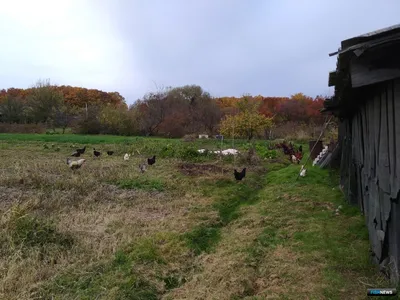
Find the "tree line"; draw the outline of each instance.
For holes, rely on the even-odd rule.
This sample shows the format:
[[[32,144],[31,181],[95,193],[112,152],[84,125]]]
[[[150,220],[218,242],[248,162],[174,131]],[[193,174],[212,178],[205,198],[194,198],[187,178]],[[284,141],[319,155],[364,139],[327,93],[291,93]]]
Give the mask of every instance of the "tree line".
[[[134,103],[128,106],[123,96],[116,92],[104,92],[99,90],[77,87],[53,85],[48,81],[38,81],[34,87],[27,89],[21,89],[11,88],[0,91],[0,122],[4,124],[41,124],[50,129],[62,128],[64,130],[69,127],[76,133],[91,134],[141,135],[150,136],[181,137],[185,135],[202,133],[213,134],[221,133],[225,135],[250,138],[266,135],[271,128],[290,122],[312,125],[320,125],[324,121],[319,111],[323,106],[324,97],[311,98],[301,93],[288,97],[269,97],[245,95],[239,98],[233,97],[213,97],[197,85],[164,88],[145,95]]]

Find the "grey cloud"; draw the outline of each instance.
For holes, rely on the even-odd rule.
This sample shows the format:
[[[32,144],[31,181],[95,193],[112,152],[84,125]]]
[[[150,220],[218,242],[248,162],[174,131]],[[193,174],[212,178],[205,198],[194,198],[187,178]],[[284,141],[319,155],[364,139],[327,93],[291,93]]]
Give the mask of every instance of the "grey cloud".
[[[110,40],[107,58],[98,60],[95,67],[85,66],[83,61],[69,67],[52,67],[53,60],[49,60],[46,67],[44,61],[35,61],[39,54],[32,55],[25,69],[15,63],[23,55],[29,55],[28,50],[14,49],[19,44],[14,41],[8,50],[9,59],[14,61],[13,72],[1,68],[0,77],[3,84],[22,87],[32,84],[27,78],[41,77],[45,74],[50,74],[56,78],[59,84],[71,84],[75,82],[105,90],[118,90],[131,103],[145,93],[155,89],[155,85],[174,86],[189,84],[198,84],[215,96],[239,96],[246,93],[274,96],[287,96],[299,92],[314,96],[331,92],[327,86],[328,72],[335,69],[336,57],[328,58],[328,53],[336,50],[344,39],[398,23],[399,2],[395,0],[380,2],[371,0],[335,1],[300,1],[278,0],[274,1],[206,0],[199,1],[189,0],[149,0],[145,1],[117,0],[91,1],[80,9],[89,10],[96,21],[87,22],[94,34]],[[110,44],[118,42],[124,50],[117,51]],[[84,20],[79,19],[82,29],[87,29]],[[18,78],[18,72],[30,75]],[[59,54],[61,60],[68,54]],[[0,64],[8,64],[0,58]],[[15,58],[9,53],[16,53]],[[95,72],[102,73],[95,77]],[[30,33],[24,32],[26,38]]]

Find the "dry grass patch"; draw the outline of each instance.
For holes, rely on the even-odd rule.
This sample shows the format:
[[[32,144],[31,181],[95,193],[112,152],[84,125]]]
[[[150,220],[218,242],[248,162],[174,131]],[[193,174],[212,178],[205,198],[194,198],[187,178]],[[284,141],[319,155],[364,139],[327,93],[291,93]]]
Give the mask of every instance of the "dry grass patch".
[[[21,299],[28,298],[32,290],[38,290],[42,284],[51,282],[66,272],[81,274],[75,270],[90,269],[95,264],[107,261],[127,245],[134,245],[153,235],[166,231],[179,235],[202,223],[218,222],[218,215],[211,207],[212,199],[202,196],[197,192],[198,184],[189,179],[182,178],[175,168],[176,160],[160,160],[143,174],[139,173],[138,165],[145,157],[134,156],[128,161],[123,161],[122,156],[104,156],[99,159],[92,158],[90,152],[83,155],[87,162],[80,170],[73,172],[67,166],[64,159],[72,150],[63,147],[59,152],[52,149],[43,150],[38,146],[22,147],[17,143],[18,156],[13,146],[4,151],[7,159],[0,161],[0,212],[10,211],[18,204],[23,204],[28,214],[41,220],[52,220],[55,231],[73,236],[74,244],[68,249],[47,246],[45,256],[42,249],[34,248],[24,251],[12,248],[12,243],[2,244],[8,254],[0,256],[0,268],[2,275],[0,290],[0,297],[10,299]],[[186,255],[191,255],[187,248],[179,246],[186,243],[182,240],[174,240],[174,249],[166,250],[170,246],[162,245],[160,249],[167,252],[173,262],[168,262],[162,269],[166,276],[166,284],[170,289],[180,282],[177,278],[190,273],[190,260]],[[154,275],[158,269],[143,265],[136,268],[151,282],[156,283],[158,293],[163,293],[159,279]],[[1,232],[3,236],[10,234],[10,228],[6,226],[8,220],[3,218],[1,224]],[[157,187],[158,182],[164,188],[160,191]],[[176,259],[180,255],[185,259]]]
[[[261,262],[258,266],[257,278],[255,282],[254,295],[271,299],[281,299],[287,297],[287,299],[309,299],[310,295],[319,293],[322,287],[321,283],[323,280],[322,271],[326,264],[316,262],[304,264],[299,263],[300,258],[300,254],[283,245],[279,245],[272,251],[268,252],[268,254],[259,261]]]
[[[231,299],[235,296],[244,296],[253,294],[253,282],[256,278],[256,270],[248,264],[246,256],[244,253],[246,248],[250,247],[254,240],[262,230],[263,218],[258,212],[258,208],[254,206],[241,207],[242,218],[236,220],[221,229],[221,235],[218,245],[214,251],[202,254],[195,259],[195,265],[198,266],[199,273],[193,275],[192,279],[180,287],[166,294],[163,298],[166,299]]]
[[[216,165],[204,164],[184,163],[182,163],[177,166],[181,170],[182,174],[190,176],[196,176],[200,175],[209,174],[209,173],[213,174],[217,173],[224,174],[229,172],[229,170],[228,170]]]
[[[293,185],[293,180],[299,172],[299,166],[291,166],[286,158],[279,157],[275,163],[271,159],[249,168],[245,180],[237,184],[233,177],[233,166],[228,157],[217,162],[215,157],[198,157],[197,151],[154,142],[150,145],[141,141],[140,145],[103,145],[100,150],[115,150],[117,154],[94,159],[91,152],[92,146],[87,145],[86,164],[76,172],[71,172],[64,159],[74,150],[64,143],[43,150],[43,145],[15,143],[0,146],[5,158],[0,161],[0,211],[3,215],[0,220],[0,299],[50,299],[66,299],[240,299],[311,298],[311,290],[315,299],[353,299],[365,294],[365,286],[361,281],[370,284],[384,283],[371,270],[371,266],[367,260],[368,239],[362,219],[355,210],[346,205],[338,217],[330,212],[343,202],[342,196],[332,189],[332,180],[325,171],[310,167],[306,176]],[[137,165],[155,152],[160,154],[156,163],[141,174]],[[144,154],[135,153],[128,162],[121,158],[125,152],[131,153],[138,146]],[[186,161],[174,159],[177,149]],[[78,137],[82,143],[86,137]]]

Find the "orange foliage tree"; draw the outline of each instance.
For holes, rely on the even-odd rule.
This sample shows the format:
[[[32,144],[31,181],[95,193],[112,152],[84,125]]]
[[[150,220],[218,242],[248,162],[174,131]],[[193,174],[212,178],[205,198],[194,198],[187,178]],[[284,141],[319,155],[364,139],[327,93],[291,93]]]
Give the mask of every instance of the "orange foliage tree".
[[[213,134],[218,132],[221,126],[221,121],[233,116],[238,116],[241,112],[240,103],[246,103],[257,108],[254,113],[272,121],[263,127],[280,126],[289,122],[296,124],[302,123],[306,125],[323,123],[323,117],[320,113],[325,98],[321,96],[313,98],[300,93],[295,94],[289,97],[271,97],[246,95],[242,97],[224,97],[214,98],[197,85],[189,85],[167,89],[146,95],[128,108],[124,97],[117,92],[105,92],[100,90],[69,86],[64,85],[60,86],[52,85],[48,82],[39,94],[39,86],[25,89],[11,88],[0,90],[0,121],[8,123],[45,123],[52,128],[81,126],[80,133],[99,133],[161,135],[175,137],[179,137],[186,134],[203,133]],[[250,118],[242,113],[241,119],[245,123],[254,120],[261,124],[254,114]]]

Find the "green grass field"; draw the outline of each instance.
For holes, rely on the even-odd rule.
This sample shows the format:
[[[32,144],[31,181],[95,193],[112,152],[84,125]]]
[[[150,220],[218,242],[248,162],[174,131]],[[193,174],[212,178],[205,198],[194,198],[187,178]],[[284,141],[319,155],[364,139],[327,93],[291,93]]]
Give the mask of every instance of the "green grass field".
[[[220,144],[213,140],[189,142],[167,139],[106,136],[0,134],[0,212],[0,299],[365,299],[367,287],[391,287],[369,261],[368,233],[358,209],[346,204],[338,187],[338,177],[335,172],[307,166],[307,177],[296,179],[300,166],[292,164],[279,150],[267,150],[267,141],[256,142],[258,158],[249,164],[246,157],[247,141],[234,141],[236,147],[244,153],[236,158],[197,153],[196,149],[219,150]],[[76,148],[86,144],[85,165],[74,173],[68,167],[64,159]],[[138,164],[155,154],[158,161],[143,174],[139,172]],[[233,169],[248,168],[246,179],[239,183],[234,180]],[[103,152],[101,158],[93,158],[92,147]],[[126,152],[135,154],[127,162],[122,157]],[[105,150],[115,150],[114,156],[106,156]],[[232,147],[232,141],[225,141],[224,149]],[[334,213],[339,205],[344,206],[338,216]]]

